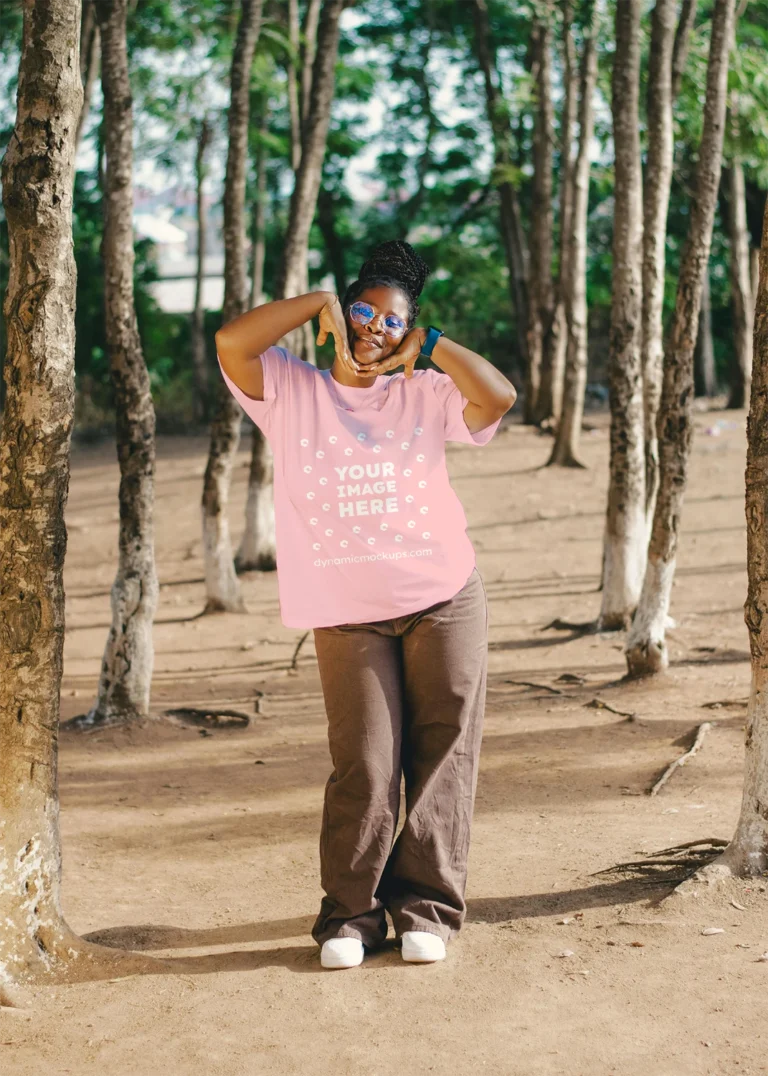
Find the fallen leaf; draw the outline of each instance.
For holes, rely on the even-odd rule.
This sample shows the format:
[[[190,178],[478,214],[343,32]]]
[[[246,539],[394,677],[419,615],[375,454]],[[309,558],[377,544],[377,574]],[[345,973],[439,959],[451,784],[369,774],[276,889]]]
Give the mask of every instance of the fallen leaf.
[[[734,899],[731,900],[731,905],[735,908],[742,911],[746,910],[744,906],[739,903]]]
[[[568,949],[566,949],[561,951],[556,955],[560,958],[569,958],[575,955],[573,951]]]
[[[768,952],[766,952],[762,954],[757,958],[758,963],[759,962],[768,962]]]
[[[702,936],[711,936],[721,934],[726,932],[723,928],[719,928],[709,927],[711,928],[706,928],[701,931]]]
[[[565,917],[557,921],[557,925],[569,925],[575,921],[573,917]]]
[[[630,944],[631,947],[644,947],[644,943],[643,943],[639,941],[632,941]]]

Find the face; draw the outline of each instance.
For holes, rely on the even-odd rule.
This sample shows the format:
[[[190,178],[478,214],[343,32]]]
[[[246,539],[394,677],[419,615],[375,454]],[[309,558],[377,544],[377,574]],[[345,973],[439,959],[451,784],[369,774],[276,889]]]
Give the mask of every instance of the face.
[[[346,316],[350,346],[354,357],[362,366],[386,358],[396,350],[408,330],[407,326],[409,315],[408,302],[404,294],[397,289],[384,286],[366,288],[355,302],[368,304],[374,311],[374,318],[366,324],[362,324],[352,318],[348,309]],[[404,328],[394,336],[385,330],[385,319],[393,316],[403,321]]]

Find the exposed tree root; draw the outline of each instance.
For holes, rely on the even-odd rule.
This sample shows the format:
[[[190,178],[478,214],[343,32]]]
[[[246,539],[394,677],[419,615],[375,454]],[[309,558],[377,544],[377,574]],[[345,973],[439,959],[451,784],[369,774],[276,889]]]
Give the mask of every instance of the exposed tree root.
[[[555,695],[563,695],[564,693],[561,689],[555,688],[545,684],[516,680],[505,680],[504,682],[512,685],[528,687],[532,689],[538,689],[543,690]]]
[[[692,746],[682,755],[670,764],[648,791],[650,796],[655,796],[664,786],[678,769],[684,766],[688,760],[694,756],[700,749],[707,732],[716,724],[713,722],[704,722],[697,727]]]
[[[746,708],[748,704],[748,699],[741,699],[739,700],[716,700],[702,704],[702,708],[707,709],[736,708]]]
[[[183,707],[165,711],[164,716],[176,724],[187,726],[194,726],[209,729],[240,728],[247,727],[250,723],[250,716],[242,711],[227,709],[200,709]]]
[[[288,669],[289,673],[296,674],[298,671],[298,659],[300,651],[305,641],[311,632],[306,631],[299,640],[296,646]]]
[[[657,851],[640,860],[621,863],[597,872],[593,876],[612,874],[622,874],[642,880],[647,879],[649,884],[678,885],[686,881],[720,856],[728,841],[717,838],[712,838],[684,843]]]
[[[619,716],[623,716],[629,720],[636,720],[637,716],[636,712],[632,712],[622,711],[612,706],[599,698],[594,698],[589,702],[584,704],[585,708],[604,709]]]
[[[560,618],[557,618],[538,630],[544,631],[551,630],[576,632],[582,634],[593,634],[597,632],[599,623],[595,620],[587,622],[572,622],[564,620]]]

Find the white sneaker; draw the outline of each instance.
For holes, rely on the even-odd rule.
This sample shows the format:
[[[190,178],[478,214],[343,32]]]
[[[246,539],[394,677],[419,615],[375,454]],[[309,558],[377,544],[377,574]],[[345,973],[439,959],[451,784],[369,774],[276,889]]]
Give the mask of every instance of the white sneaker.
[[[326,941],[321,948],[321,964],[323,968],[340,969],[355,967],[362,963],[364,955],[364,950],[362,942],[356,938],[346,937],[338,937]]]
[[[428,932],[420,931],[405,931],[402,936],[402,959],[409,962],[429,963],[444,959],[446,955],[446,945],[438,935]]]

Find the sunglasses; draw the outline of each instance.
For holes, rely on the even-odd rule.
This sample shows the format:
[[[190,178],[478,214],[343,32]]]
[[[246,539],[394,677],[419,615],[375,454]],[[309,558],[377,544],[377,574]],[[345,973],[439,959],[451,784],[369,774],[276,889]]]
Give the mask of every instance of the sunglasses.
[[[376,313],[370,304],[358,301],[350,307],[349,312],[351,320],[360,325],[367,325],[376,317]],[[407,327],[406,323],[398,316],[390,313],[383,321],[383,330],[388,336],[395,337],[404,333]]]

